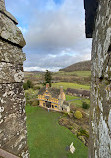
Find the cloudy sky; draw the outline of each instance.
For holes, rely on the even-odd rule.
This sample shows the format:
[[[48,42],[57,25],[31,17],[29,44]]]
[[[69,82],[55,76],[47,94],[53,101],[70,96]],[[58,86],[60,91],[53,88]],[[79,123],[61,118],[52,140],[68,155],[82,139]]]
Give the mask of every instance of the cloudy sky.
[[[68,66],[74,63],[85,60],[89,60],[91,55],[91,39],[85,39],[85,26],[84,15],[83,0],[16,0],[18,1],[12,0],[6,0],[6,9],[10,12],[15,16],[19,23],[18,27],[22,30],[27,44],[23,50],[26,54],[27,59],[24,63],[24,70],[27,71],[45,70],[47,69],[51,71],[56,71],[60,69]]]

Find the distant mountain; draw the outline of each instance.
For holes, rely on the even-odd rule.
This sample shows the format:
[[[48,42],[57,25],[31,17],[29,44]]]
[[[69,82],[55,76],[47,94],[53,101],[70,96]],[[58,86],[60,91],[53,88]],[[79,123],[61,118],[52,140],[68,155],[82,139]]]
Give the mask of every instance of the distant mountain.
[[[91,61],[89,60],[87,61],[79,62],[71,65],[65,68],[58,70],[61,71],[69,72],[78,71],[90,71],[91,69]]]
[[[23,71],[26,73],[38,73],[36,74],[44,73],[44,71]]]

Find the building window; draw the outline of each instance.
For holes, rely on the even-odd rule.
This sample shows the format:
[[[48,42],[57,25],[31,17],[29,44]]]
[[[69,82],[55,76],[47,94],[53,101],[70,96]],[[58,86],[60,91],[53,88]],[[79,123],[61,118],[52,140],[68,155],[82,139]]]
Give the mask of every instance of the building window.
[[[53,108],[54,108],[53,104],[52,107]]]
[[[49,100],[49,96],[45,96],[47,100],[48,98]]]

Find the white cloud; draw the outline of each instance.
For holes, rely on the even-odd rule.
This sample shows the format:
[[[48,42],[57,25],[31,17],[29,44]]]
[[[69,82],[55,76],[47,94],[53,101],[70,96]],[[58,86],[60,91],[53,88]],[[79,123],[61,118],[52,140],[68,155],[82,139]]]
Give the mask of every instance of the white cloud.
[[[27,47],[33,50],[35,49],[37,50],[41,50],[41,48],[44,53],[49,53],[49,50],[52,54],[55,53],[59,53],[59,50],[61,50],[65,48],[74,48],[77,43],[81,43],[82,40],[85,40],[84,26],[83,19],[80,19],[78,14],[78,18],[76,15],[76,10],[73,9],[72,6],[74,6],[74,2],[71,0],[68,1],[66,0],[63,5],[59,9],[55,10],[54,11],[55,5],[53,6],[53,10],[50,11],[50,10],[43,12],[41,12],[37,11],[30,25],[29,30],[26,35],[27,43]]]
[[[18,26],[18,27],[21,31],[23,34],[27,33],[28,30],[25,28],[20,27],[22,26]]]
[[[43,71],[48,68],[55,71],[59,68],[65,67],[82,60],[86,60],[90,59],[91,49],[91,40],[85,38],[84,10],[83,1],[79,0],[62,0],[62,4],[57,4],[52,0],[20,0],[15,3],[15,1],[13,0],[7,0],[7,4],[9,11],[10,11],[18,18],[19,22],[19,27],[25,35],[25,39],[27,44],[25,48],[24,49],[25,54],[26,52],[27,59],[25,63],[24,62],[25,69],[30,70],[32,69],[43,70]]]
[[[50,72],[55,72],[59,71],[60,67],[55,67],[57,68],[54,67],[45,69],[47,68],[43,67],[45,68],[39,67],[24,67],[24,71],[43,71],[43,72],[47,70],[52,71]]]
[[[66,67],[80,61],[89,60],[90,60],[90,55],[91,54],[87,53],[82,55],[79,54],[75,55],[75,54],[71,56],[72,55],[68,55],[66,54],[62,56],[60,55],[55,56],[39,55],[35,55],[34,57],[33,53],[31,57],[29,54],[28,59],[30,59],[29,61],[24,63],[25,71],[27,67],[27,71],[30,70],[31,72],[31,70],[35,71],[33,70],[40,71],[45,71],[47,69],[51,71],[56,71],[64,67]],[[33,64],[33,68],[32,66]]]

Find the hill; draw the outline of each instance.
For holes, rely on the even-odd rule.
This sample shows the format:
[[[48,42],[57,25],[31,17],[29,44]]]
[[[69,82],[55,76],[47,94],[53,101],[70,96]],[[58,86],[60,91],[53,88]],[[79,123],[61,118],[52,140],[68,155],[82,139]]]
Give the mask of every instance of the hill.
[[[91,61],[89,60],[87,61],[79,62],[71,65],[65,68],[58,70],[61,71],[69,72],[78,71],[90,71],[91,69]]]

